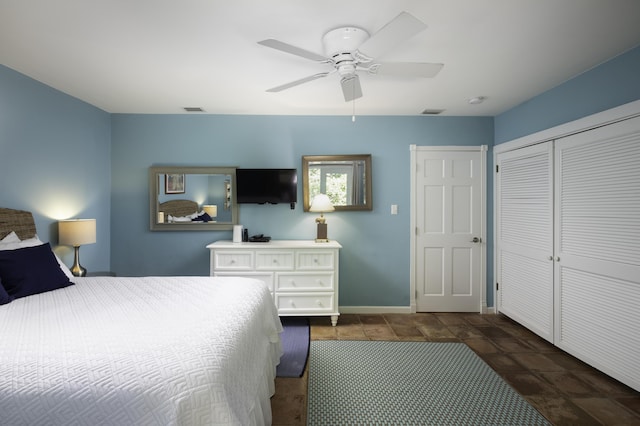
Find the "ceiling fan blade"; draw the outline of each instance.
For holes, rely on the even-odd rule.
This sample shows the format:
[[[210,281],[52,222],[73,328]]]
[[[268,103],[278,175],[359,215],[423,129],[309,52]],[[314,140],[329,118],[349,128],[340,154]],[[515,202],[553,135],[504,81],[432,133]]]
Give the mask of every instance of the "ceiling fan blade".
[[[330,62],[330,59],[323,56],[289,44],[273,39],[266,39],[257,43],[259,44],[291,54],[315,61],[322,62]]]
[[[331,73],[329,72],[323,72],[325,73],[320,73],[309,76],[301,79],[268,89],[267,92],[278,92],[294,87],[319,78],[325,77]]]
[[[360,83],[359,76],[355,74],[351,75],[345,76],[341,79],[341,84],[344,97],[346,102],[362,97],[362,92]]]
[[[358,49],[358,53],[366,59],[371,60],[378,57],[403,41],[417,34],[427,28],[426,24],[407,12],[402,12],[363,43]]]
[[[388,63],[377,63],[373,64],[366,69],[368,73],[376,75],[384,75],[404,77],[431,78],[436,76],[443,67],[444,65],[440,63],[427,63],[405,62],[390,62]]]

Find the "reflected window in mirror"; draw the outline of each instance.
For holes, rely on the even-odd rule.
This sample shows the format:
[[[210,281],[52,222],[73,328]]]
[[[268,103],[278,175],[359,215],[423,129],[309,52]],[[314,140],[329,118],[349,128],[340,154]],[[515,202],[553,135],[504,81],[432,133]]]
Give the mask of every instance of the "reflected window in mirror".
[[[238,223],[238,207],[235,201],[235,167],[184,167],[170,166],[164,167],[156,166],[149,169],[150,212],[150,228],[155,231],[190,230],[228,230]]]
[[[321,193],[329,197],[336,210],[372,210],[371,195],[372,191],[371,176],[371,155],[364,155],[305,156],[302,157],[303,179],[303,193],[304,211],[309,211],[309,205],[314,196]]]

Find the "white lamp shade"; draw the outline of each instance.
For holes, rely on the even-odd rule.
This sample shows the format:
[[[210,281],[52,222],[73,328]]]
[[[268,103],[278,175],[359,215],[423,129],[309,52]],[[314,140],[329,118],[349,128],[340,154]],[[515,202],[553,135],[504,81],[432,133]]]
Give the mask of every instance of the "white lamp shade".
[[[71,219],[69,220],[64,220],[59,222],[59,243],[62,245],[78,246],[88,244],[96,243],[96,219]]]
[[[213,218],[217,216],[217,205],[204,205],[202,208],[204,212],[206,212],[209,216]]]
[[[310,206],[309,211],[314,212],[330,212],[335,210],[335,209],[331,202],[329,198],[326,194],[317,194],[313,199]]]

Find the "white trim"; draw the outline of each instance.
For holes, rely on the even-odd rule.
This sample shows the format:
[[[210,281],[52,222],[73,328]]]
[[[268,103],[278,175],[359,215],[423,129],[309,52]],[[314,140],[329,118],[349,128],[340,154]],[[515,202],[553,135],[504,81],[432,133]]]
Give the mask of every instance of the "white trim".
[[[487,238],[486,234],[487,228],[486,224],[487,214],[487,157],[488,145],[472,146],[418,146],[413,143],[410,147],[410,308],[410,313],[417,313],[416,290],[416,284],[415,279],[416,271],[415,258],[416,254],[415,250],[416,238],[416,215],[415,194],[417,178],[417,157],[416,153],[419,151],[464,151],[481,152],[481,193],[481,239],[482,243],[481,248],[481,280],[480,284],[481,288],[479,312],[483,313],[487,310],[486,295],[486,288],[487,284],[486,275],[487,271],[486,264],[486,244]]]
[[[341,314],[358,314],[362,315],[371,314],[408,314],[417,313],[409,306],[340,306],[339,310]],[[485,306],[481,314],[485,314],[492,315],[496,314],[495,308]]]
[[[487,153],[488,149],[487,145],[480,146],[481,156],[481,204],[480,208],[481,212],[481,231],[480,270],[480,285],[481,289],[479,313],[484,313],[487,308],[486,300],[487,294],[487,264],[486,266],[487,258],[487,192]]]
[[[341,314],[406,314],[415,313],[415,310],[412,311],[411,307],[407,306],[340,306],[339,310]]]
[[[416,284],[415,280],[416,270],[415,259],[416,253],[415,249],[416,239],[416,220],[415,216],[416,204],[415,195],[417,178],[416,173],[417,163],[416,165],[417,157],[416,151],[425,147],[418,147],[413,143],[410,147],[410,266],[410,313],[417,313],[416,298]]]
[[[477,150],[484,151],[488,151],[488,145],[474,146],[418,146],[413,143],[410,147],[410,151],[479,151]]]
[[[555,139],[609,124],[630,118],[640,115],[640,99],[608,110],[597,113],[566,123],[500,144],[494,146],[494,159],[496,154]]]

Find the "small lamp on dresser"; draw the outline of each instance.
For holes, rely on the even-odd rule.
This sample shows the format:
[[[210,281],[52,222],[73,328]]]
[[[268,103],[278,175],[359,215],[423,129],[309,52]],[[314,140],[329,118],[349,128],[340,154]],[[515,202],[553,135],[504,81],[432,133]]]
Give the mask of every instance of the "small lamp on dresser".
[[[58,222],[59,238],[59,244],[73,246],[75,250],[75,259],[71,271],[74,276],[82,277],[86,276],[87,272],[85,268],[80,265],[79,258],[79,246],[87,244],[91,244],[96,242],[96,219],[70,219]]]
[[[309,211],[314,212],[320,212],[320,217],[315,220],[317,224],[317,236],[315,240],[317,242],[328,242],[327,226],[326,221],[323,215],[324,212],[331,212],[335,210],[329,198],[326,194],[317,194],[313,199],[309,208]]]

